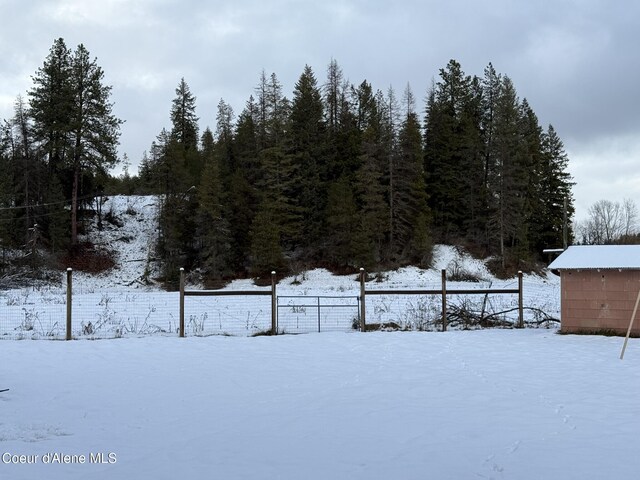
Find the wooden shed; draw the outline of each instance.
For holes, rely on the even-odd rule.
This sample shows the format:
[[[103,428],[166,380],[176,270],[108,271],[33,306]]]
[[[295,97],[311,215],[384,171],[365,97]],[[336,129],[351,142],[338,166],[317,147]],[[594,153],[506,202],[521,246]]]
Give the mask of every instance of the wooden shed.
[[[610,246],[571,246],[549,265],[550,269],[559,271],[561,278],[561,331],[568,333],[605,333],[626,334],[640,288],[640,245],[614,245]],[[640,335],[640,322],[637,318],[631,334]]]

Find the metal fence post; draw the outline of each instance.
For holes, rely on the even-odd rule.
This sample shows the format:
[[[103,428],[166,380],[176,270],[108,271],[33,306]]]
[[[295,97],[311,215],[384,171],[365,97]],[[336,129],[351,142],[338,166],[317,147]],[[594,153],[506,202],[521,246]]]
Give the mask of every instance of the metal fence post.
[[[184,293],[185,287],[185,277],[184,268],[180,268],[180,301],[179,324],[179,337],[185,337],[185,324],[184,320],[185,312],[185,297]]]
[[[441,273],[442,281],[442,310],[443,332],[446,331],[447,325],[446,299],[446,269],[442,269]]]
[[[365,277],[366,273],[364,268],[360,268],[360,300],[361,298],[360,306],[361,310],[360,321],[360,327],[362,332],[366,332],[366,309],[365,304],[366,306],[365,297]]]
[[[519,322],[519,328],[524,328],[523,307],[523,272],[518,270],[518,300]]]
[[[67,286],[66,303],[67,307],[66,316],[66,340],[72,340],[72,269],[67,267]]]
[[[277,335],[277,302],[276,277],[276,272],[272,270],[271,274],[272,286],[272,310],[271,314],[272,328],[272,335]]]

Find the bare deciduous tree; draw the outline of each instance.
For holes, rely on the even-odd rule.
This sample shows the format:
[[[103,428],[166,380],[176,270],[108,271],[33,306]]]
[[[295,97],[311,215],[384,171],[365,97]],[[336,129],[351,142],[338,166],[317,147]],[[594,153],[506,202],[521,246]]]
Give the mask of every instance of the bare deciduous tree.
[[[594,245],[614,243],[624,237],[627,237],[638,233],[638,210],[635,202],[631,199],[624,199],[623,202],[613,202],[609,200],[599,200],[590,207],[588,211],[588,218],[579,227],[582,243]]]

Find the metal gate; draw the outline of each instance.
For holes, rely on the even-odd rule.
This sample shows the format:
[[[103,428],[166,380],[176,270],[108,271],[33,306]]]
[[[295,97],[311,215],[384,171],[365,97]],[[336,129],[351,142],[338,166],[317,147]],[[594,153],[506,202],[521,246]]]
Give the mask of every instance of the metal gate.
[[[303,333],[327,331],[348,331],[359,328],[360,322],[360,296],[277,296],[277,320],[279,333]]]

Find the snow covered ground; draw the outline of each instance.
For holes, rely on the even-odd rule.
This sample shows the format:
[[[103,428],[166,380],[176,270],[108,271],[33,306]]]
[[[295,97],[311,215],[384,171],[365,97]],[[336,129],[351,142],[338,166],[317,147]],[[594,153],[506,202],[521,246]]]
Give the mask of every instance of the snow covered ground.
[[[638,477],[637,437],[640,427],[640,339],[631,339],[624,361],[618,359],[622,339],[598,336],[565,336],[543,329],[430,332],[325,333],[310,335],[247,338],[214,336],[204,338],[148,337],[104,341],[46,342],[1,342],[0,388],[11,388],[0,395],[0,478],[17,480],[41,478],[56,479],[210,478],[229,479],[562,479],[634,479]]]

